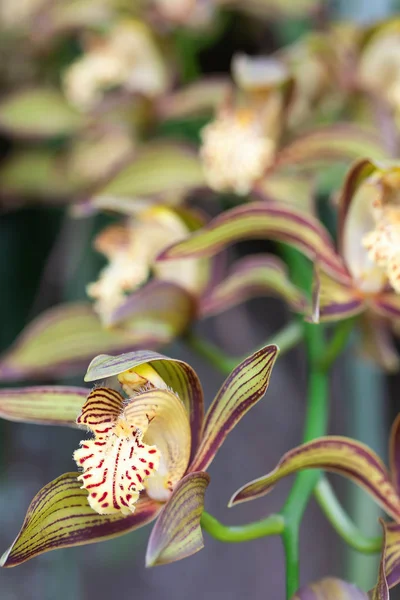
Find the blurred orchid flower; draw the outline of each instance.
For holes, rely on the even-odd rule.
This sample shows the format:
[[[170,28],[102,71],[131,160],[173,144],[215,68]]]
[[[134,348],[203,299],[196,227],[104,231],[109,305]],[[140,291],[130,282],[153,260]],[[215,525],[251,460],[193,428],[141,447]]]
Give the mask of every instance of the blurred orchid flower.
[[[195,296],[200,295],[207,283],[210,273],[207,261],[195,259],[190,261],[175,261],[163,264],[155,262],[156,256],[174,240],[179,241],[189,234],[192,226],[199,226],[198,218],[188,211],[180,213],[164,206],[155,206],[138,214],[135,219],[131,218],[128,222],[107,227],[95,240],[95,247],[107,257],[109,263],[100,274],[98,281],[88,286],[88,295],[95,299],[95,308],[104,324],[108,325],[120,319],[120,307],[126,315],[126,301],[130,306],[135,299],[127,300],[126,295],[131,294],[146,282],[153,270],[156,280],[172,282]]]
[[[397,269],[400,268],[397,229],[398,209],[397,205],[398,167],[378,164],[365,160],[356,164],[349,173],[340,198],[339,247],[337,251],[327,232],[318,220],[289,206],[285,207],[272,203],[252,203],[246,206],[233,209],[216,218],[205,227],[187,239],[172,246],[161,254],[160,260],[212,256],[234,242],[250,238],[263,238],[280,240],[293,245],[315,262],[317,279],[313,320],[332,321],[348,318],[367,311],[388,320],[396,327],[400,324],[400,298],[398,291]]]
[[[215,15],[215,0],[149,0],[150,10],[154,12],[154,17],[164,25],[189,27],[195,29],[200,29],[210,25]]]
[[[95,386],[82,407],[82,388],[34,388],[2,390],[0,394],[0,414],[6,418],[53,424],[57,423],[73,425],[78,411],[77,425],[87,428],[93,437],[82,442],[74,457],[82,472],[67,473],[45,486],[33,499],[20,532],[1,560],[3,566],[15,566],[39,554],[53,549],[96,542],[127,533],[142,526],[158,517],[149,540],[146,558],[147,566],[174,562],[199,551],[203,546],[200,522],[209,475],[205,472],[229,432],[265,394],[278,350],[271,344],[244,360],[227,378],[204,417],[203,392],[197,374],[187,363],[147,351],[129,353],[116,356],[100,355],[91,362],[85,381],[117,377],[126,397],[114,389]],[[38,395],[43,401],[37,403]]]
[[[260,497],[268,493],[277,481],[286,476],[304,469],[316,468],[334,472],[350,479],[369,493],[372,497],[394,521],[389,523],[381,521],[384,531],[383,563],[380,577],[383,590],[387,585],[390,589],[400,582],[400,458],[400,416],[398,416],[392,427],[389,444],[390,473],[375,453],[367,446],[350,438],[335,436],[322,437],[302,445],[286,453],[272,472],[245,485],[235,492],[230,502],[230,506]],[[376,596],[388,599],[388,591],[386,596]]]
[[[150,98],[154,98],[166,91],[169,83],[167,70],[162,54],[155,41],[150,30],[143,22],[132,20],[119,21],[111,27],[107,36],[92,39],[84,55],[68,68],[64,77],[64,86],[66,95],[72,104],[83,111],[87,111],[96,107],[101,101],[105,92],[110,89],[117,87],[132,93],[138,93]]]

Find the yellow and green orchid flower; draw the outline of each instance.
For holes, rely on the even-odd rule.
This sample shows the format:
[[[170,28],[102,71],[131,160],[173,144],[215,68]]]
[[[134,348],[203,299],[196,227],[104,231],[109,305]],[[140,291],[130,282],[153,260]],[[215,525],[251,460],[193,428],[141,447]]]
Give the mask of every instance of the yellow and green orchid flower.
[[[121,390],[103,386],[92,389],[59,387],[43,387],[0,390],[0,416],[10,420],[84,427],[93,436],[83,442],[73,456],[81,472],[66,473],[45,486],[34,498],[28,510],[20,532],[1,560],[3,566],[12,567],[49,550],[91,543],[122,535],[157,519],[148,544],[146,562],[148,566],[169,563],[193,554],[203,547],[200,520],[204,504],[204,496],[209,480],[206,470],[228,434],[247,412],[266,392],[278,349],[275,345],[269,345],[247,358],[230,374],[204,415],[203,391],[197,375],[189,364],[150,351],[132,352],[116,356],[101,355],[92,360],[85,381],[118,381]]]
[[[389,452],[390,470],[388,470],[374,451],[364,444],[350,438],[339,436],[325,436],[302,445],[286,453],[273,471],[245,485],[235,492],[230,502],[231,506],[260,497],[268,493],[281,478],[305,469],[322,469],[336,473],[348,478],[361,487],[375,500],[394,521],[382,522],[385,537],[383,566],[381,577],[383,586],[393,587],[400,582],[400,416],[398,416],[392,427],[389,444]]]

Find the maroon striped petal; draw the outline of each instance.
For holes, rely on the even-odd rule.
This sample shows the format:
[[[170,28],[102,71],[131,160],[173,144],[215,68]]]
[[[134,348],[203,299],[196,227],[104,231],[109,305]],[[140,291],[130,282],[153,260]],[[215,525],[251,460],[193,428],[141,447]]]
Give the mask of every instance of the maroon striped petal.
[[[317,260],[324,270],[334,275],[338,279],[348,280],[348,275],[340,257],[336,252],[330,236],[316,218],[292,207],[272,202],[254,202],[243,206],[232,209],[215,218],[206,226],[183,241],[173,245],[161,253],[159,260],[192,257],[212,256],[231,244],[245,239],[274,239],[293,245],[313,260]]]
[[[204,403],[202,387],[198,377],[193,368],[183,361],[172,359],[157,353],[149,351],[136,351],[115,356],[103,355],[97,356],[90,364],[84,381],[104,380],[108,377],[118,375],[141,365],[149,364],[169,387],[176,393],[184,404],[190,416],[190,421],[192,437],[192,454],[198,445],[204,414]]]
[[[266,495],[273,488],[275,483],[284,477],[305,469],[315,468],[335,472],[350,479],[355,483],[364,488],[385,511],[396,519],[400,519],[400,499],[391,481],[390,476],[381,460],[369,447],[350,438],[338,436],[330,436],[320,438],[300,446],[285,454],[275,469],[268,474],[245,485],[234,494],[230,502],[230,506]]]
[[[389,454],[390,468],[392,479],[393,484],[398,494],[400,495],[400,413],[395,420],[392,426],[390,435],[389,446]]]
[[[315,272],[316,282],[315,291],[313,297],[313,322],[335,321],[347,319],[361,313],[365,308],[364,300],[353,286],[350,279],[339,281],[327,274],[317,267]]]
[[[368,595],[351,584],[336,578],[326,578],[312,584],[309,584],[303,587],[293,596],[292,600],[368,600]]]
[[[20,564],[45,552],[56,549],[92,543],[120,536],[136,529],[152,521],[161,510],[162,505],[150,499],[143,494],[136,505],[136,510],[131,516],[124,516],[120,513],[113,515],[101,515],[95,512],[88,504],[86,490],[81,489],[81,484],[77,479],[79,473],[66,473],[48,484],[35,496],[30,505],[20,532],[10,548],[1,556],[1,566],[12,567]]]
[[[55,386],[34,386],[25,388],[12,388],[0,390],[0,417],[12,421],[51,425],[63,425],[76,427],[76,419],[90,391],[89,389],[77,387]]]
[[[388,523],[382,523],[384,528],[386,545],[385,554],[385,574],[388,586],[392,588],[400,583],[400,524],[394,522]]]
[[[204,317],[218,314],[236,305],[258,296],[276,296],[286,301],[293,310],[300,313],[306,312],[308,305],[305,295],[291,283],[284,263],[275,256],[266,254],[249,256],[237,261],[229,275],[204,298],[200,306],[200,314]]]
[[[202,533],[200,525],[200,521],[204,506],[204,495],[209,482],[209,476],[203,472],[195,472],[185,476],[176,487],[171,497],[160,514],[150,536],[146,556],[146,566],[152,566],[171,563],[189,556],[201,550],[204,546]]]
[[[138,301],[126,319],[121,318],[118,322],[118,329],[105,329],[89,304],[85,303],[77,303],[63,304],[45,311],[27,326],[14,343],[0,358],[0,380],[12,380],[70,375],[83,369],[91,358],[100,352],[121,352],[125,350],[145,347],[156,348],[168,343],[186,327],[193,313],[193,302],[190,296],[173,284],[159,281],[157,286],[152,286],[143,290]],[[178,298],[176,305],[173,301]]]
[[[387,534],[386,527],[384,521],[380,518],[380,522],[382,526],[384,536],[382,552],[378,574],[378,580],[374,590],[370,592],[371,600],[389,600],[389,587],[387,579],[387,552],[388,548],[387,543]]]
[[[238,365],[225,381],[207,412],[201,436],[200,445],[193,461],[189,468],[190,471],[198,471],[205,470],[212,460],[228,434],[248,411],[255,404],[263,397],[268,387],[271,374],[279,349],[274,345],[269,345],[253,354]]]
[[[369,304],[373,310],[385,318],[389,319],[393,323],[398,326],[400,326],[400,295],[393,292],[388,292],[386,293],[380,294],[373,296],[369,299]]]

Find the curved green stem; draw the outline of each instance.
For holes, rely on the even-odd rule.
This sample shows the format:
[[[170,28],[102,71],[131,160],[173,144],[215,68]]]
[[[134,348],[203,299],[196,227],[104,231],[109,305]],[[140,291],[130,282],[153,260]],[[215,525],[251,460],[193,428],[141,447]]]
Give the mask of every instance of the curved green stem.
[[[314,494],[323,512],[335,530],[344,540],[349,546],[362,553],[367,554],[380,553],[382,546],[382,537],[367,537],[363,535],[345,511],[338,500],[330,484],[326,478],[321,478],[316,486],[314,490]]]
[[[261,537],[282,534],[284,527],[284,518],[280,515],[271,515],[262,520],[239,526],[228,526],[224,525],[207,512],[203,512],[201,519],[201,526],[208,534],[214,538],[224,542],[232,542],[230,543],[241,542],[256,539]]]
[[[286,559],[287,599],[291,598],[296,592],[299,586],[299,529],[304,512],[320,475],[320,471],[302,471],[297,477],[282,511],[285,521],[285,528],[282,535]],[[324,339],[321,327],[313,325],[307,325],[305,329],[305,337],[309,366],[308,400],[306,420],[303,441],[305,442],[322,435],[326,432],[328,413],[328,379],[326,369],[321,367],[320,357],[324,354]]]
[[[190,347],[197,353],[205,358],[210,362],[224,374],[227,375],[243,360],[248,356],[233,358],[228,356],[221,350],[211,343],[198,337],[192,331],[185,336],[185,340]],[[275,344],[279,346],[281,355],[288,351],[299,343],[302,339],[304,330],[303,323],[297,321],[293,321],[287,325],[280,331],[264,343],[262,347],[269,344]]]

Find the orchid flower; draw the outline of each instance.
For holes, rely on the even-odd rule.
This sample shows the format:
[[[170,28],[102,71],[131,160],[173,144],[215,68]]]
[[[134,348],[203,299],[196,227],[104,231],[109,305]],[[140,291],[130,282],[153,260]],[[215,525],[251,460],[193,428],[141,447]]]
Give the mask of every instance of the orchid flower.
[[[148,544],[146,562],[148,566],[172,562],[193,554],[203,547],[200,520],[204,504],[204,496],[209,480],[206,470],[229,432],[252,406],[262,398],[267,388],[278,349],[272,344],[248,357],[229,375],[204,417],[203,392],[197,374],[187,363],[147,351],[129,353],[116,356],[100,355],[90,364],[85,380],[92,381],[117,377],[121,391],[102,386],[89,391],[82,388],[47,387],[0,390],[0,415],[11,420],[72,426],[76,424],[89,430],[92,437],[81,442],[73,457],[82,471],[64,474],[45,486],[33,499],[18,537],[1,559],[3,566],[14,566],[49,550],[99,541],[127,533],[157,519]]]
[[[378,583],[371,596],[362,591],[355,586],[342,580],[336,578],[328,577],[312,584],[306,585],[299,590],[291,600],[389,600],[389,591],[385,582],[380,572]]]
[[[189,238],[172,246],[161,254],[160,260],[212,256],[236,241],[251,238],[263,238],[279,240],[294,246],[315,262],[316,274],[315,306],[313,317],[315,321],[336,321],[364,313],[375,315],[376,319],[385,319],[397,327],[400,321],[400,299],[397,272],[400,267],[400,245],[397,240],[397,223],[400,213],[397,204],[398,168],[390,166],[379,165],[366,160],[358,163],[352,168],[344,185],[339,204],[339,245],[337,250],[328,233],[317,219],[292,207],[285,207],[276,203],[253,203],[225,212]]]
[[[271,490],[275,483],[286,476],[304,469],[316,468],[334,472],[350,479],[369,493],[373,498],[394,521],[387,523],[382,523],[384,529],[386,544],[384,560],[384,577],[390,589],[400,582],[400,480],[399,473],[400,445],[400,416],[398,416],[392,427],[389,443],[390,471],[388,471],[378,456],[367,446],[350,438],[338,436],[330,436],[322,437],[300,446],[288,452],[279,462],[276,468],[268,474],[245,485],[235,492],[230,502],[231,506],[263,496]]]

